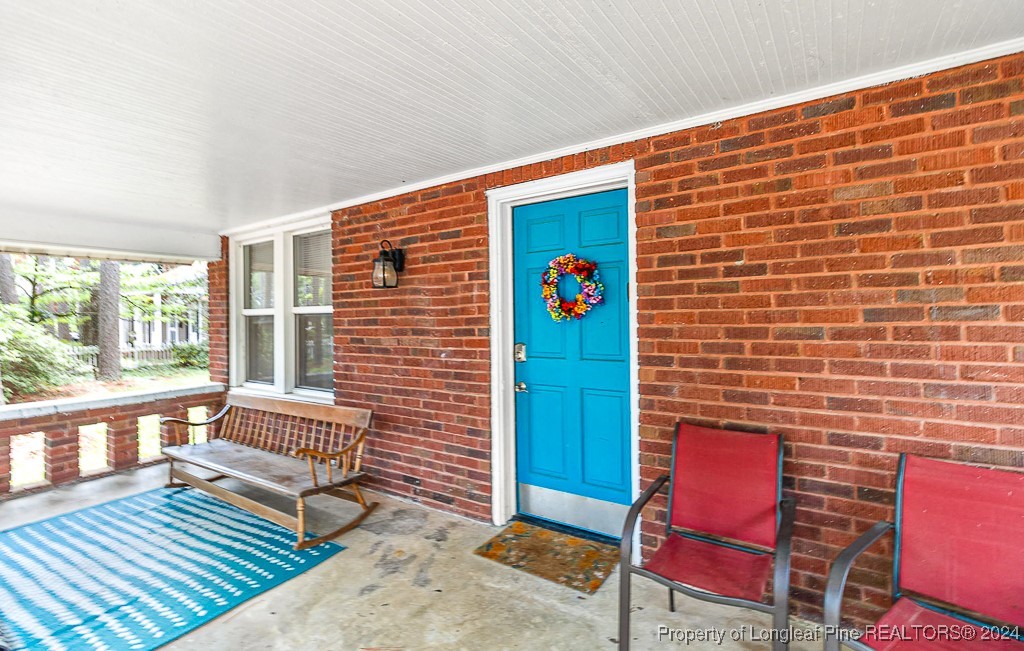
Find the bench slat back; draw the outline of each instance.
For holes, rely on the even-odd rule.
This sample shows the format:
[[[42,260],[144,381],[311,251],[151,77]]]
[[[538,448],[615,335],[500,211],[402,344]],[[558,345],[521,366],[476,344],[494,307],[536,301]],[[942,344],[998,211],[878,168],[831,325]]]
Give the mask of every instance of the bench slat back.
[[[231,407],[219,437],[236,443],[280,454],[288,455],[300,448],[310,448],[330,453],[338,451],[350,443],[370,426],[372,410],[326,405],[319,405],[274,398],[229,394],[227,402]],[[362,453],[361,445],[355,457],[354,471],[358,471]]]
[[[1024,555],[1024,474],[906,455],[902,462],[901,475],[902,495],[897,516],[897,538],[899,546],[897,573],[899,588],[954,605],[1007,623],[1024,625]]]

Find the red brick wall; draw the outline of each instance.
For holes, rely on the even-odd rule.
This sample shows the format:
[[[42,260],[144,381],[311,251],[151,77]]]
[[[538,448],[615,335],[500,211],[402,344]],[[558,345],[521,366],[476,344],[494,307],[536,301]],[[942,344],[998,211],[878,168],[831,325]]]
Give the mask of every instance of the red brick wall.
[[[487,217],[485,189],[625,159],[647,149],[625,145],[459,182],[336,212],[333,220],[334,248],[335,391],[339,404],[374,408],[373,434],[368,444],[370,463],[378,487],[439,507],[481,518],[490,518],[489,329],[488,298]],[[406,271],[401,274],[398,289],[373,289],[369,281],[372,262],[383,238],[407,250]]]
[[[221,237],[221,260],[208,264],[208,292],[209,310],[208,318],[209,366],[211,381],[227,384],[229,368],[229,278],[228,258],[229,242],[227,237]]]
[[[139,465],[138,453],[137,418],[153,414],[185,418],[190,407],[205,406],[212,417],[223,405],[223,392],[218,390],[192,395],[153,399],[141,398],[132,404],[91,409],[77,409],[70,405],[61,413],[18,419],[0,420],[0,501],[20,493],[10,493],[10,440],[16,436],[40,431],[44,433],[44,455],[48,485],[38,488],[43,489],[76,481],[80,478],[79,467],[79,427],[100,423],[107,423],[107,445],[108,473],[124,470]],[[171,433],[169,429],[161,434],[162,439],[166,444]],[[89,474],[93,478],[105,473]]]
[[[480,177],[334,213],[336,386],[339,403],[373,406],[376,417],[370,464],[380,488],[483,519],[489,514],[488,307],[485,189],[635,157],[637,171],[643,482],[665,470],[675,420],[780,432],[786,436],[786,489],[798,499],[793,586],[798,615],[817,618],[828,562],[875,519],[890,517],[896,455],[902,451],[974,462],[1024,467],[1024,54],[907,81]],[[883,545],[856,568],[850,595],[863,603],[853,613],[868,617],[888,599],[888,549]],[[371,290],[368,273],[379,241],[385,237],[408,250],[408,266],[398,290]],[[654,543],[657,527],[650,519],[644,526],[646,544]]]

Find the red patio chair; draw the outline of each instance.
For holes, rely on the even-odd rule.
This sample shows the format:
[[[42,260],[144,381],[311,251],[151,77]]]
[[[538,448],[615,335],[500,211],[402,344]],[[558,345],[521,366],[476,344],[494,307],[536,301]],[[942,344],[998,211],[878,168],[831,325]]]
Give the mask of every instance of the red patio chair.
[[[659,477],[630,508],[622,534],[621,552],[619,649],[629,649],[630,580],[633,573],[663,584],[669,588],[669,608],[674,612],[674,592],[716,603],[748,608],[773,614],[773,650],[787,649],[788,601],[791,540],[795,508],[792,498],[781,498],[782,439],[776,435],[719,430],[678,423],[673,446],[671,474]],[[640,511],[667,483],[669,496],[666,523],[667,538],[645,565],[632,565],[632,538]],[[762,601],[773,570],[773,598],[770,604]]]
[[[1024,624],[1024,474],[906,455],[901,455],[897,477],[895,523],[880,521],[839,554],[831,569],[824,602],[825,651],[838,651],[841,644],[860,650],[948,649],[1023,650],[1024,642],[1004,632],[1018,633]],[[858,641],[839,636],[842,600],[848,574],[856,558],[891,529],[895,532],[892,608]]]

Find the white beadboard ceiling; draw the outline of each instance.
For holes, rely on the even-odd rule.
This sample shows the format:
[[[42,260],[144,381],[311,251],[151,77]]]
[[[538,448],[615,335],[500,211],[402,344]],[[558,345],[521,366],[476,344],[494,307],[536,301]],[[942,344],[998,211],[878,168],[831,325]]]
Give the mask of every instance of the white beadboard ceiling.
[[[313,211],[463,173],[697,123],[1024,49],[1024,5],[1021,0],[424,0],[130,0],[0,0],[0,241],[172,256],[216,257],[218,233],[285,216]]]

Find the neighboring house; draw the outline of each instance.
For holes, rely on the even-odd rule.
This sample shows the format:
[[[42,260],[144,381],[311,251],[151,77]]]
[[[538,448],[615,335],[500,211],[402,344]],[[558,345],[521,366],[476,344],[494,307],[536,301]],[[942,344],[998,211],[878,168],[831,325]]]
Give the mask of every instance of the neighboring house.
[[[205,264],[197,263],[189,266],[176,266],[163,273],[161,277],[172,290],[150,295],[155,310],[147,317],[141,308],[133,308],[133,319],[122,318],[120,329],[121,349],[158,349],[182,343],[200,343],[206,339],[208,302],[206,288],[200,281],[206,276]],[[177,318],[168,319],[161,308],[171,300],[180,306],[184,303],[184,308],[176,308]],[[122,301],[122,314],[125,309]]]

